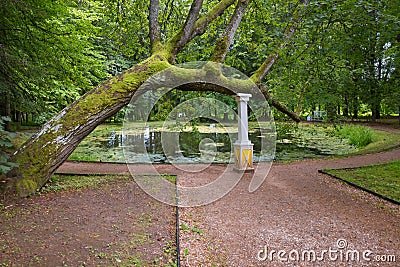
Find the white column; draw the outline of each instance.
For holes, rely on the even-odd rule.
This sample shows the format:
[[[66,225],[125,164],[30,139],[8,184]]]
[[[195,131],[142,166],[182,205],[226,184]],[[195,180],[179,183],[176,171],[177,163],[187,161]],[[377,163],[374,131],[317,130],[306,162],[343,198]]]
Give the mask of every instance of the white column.
[[[236,100],[238,104],[238,116],[239,114],[238,123],[238,140],[234,143],[235,163],[235,169],[241,171],[250,171],[254,170],[253,167],[253,145],[248,138],[248,122],[247,103],[252,95],[248,94],[238,93],[236,97]]]

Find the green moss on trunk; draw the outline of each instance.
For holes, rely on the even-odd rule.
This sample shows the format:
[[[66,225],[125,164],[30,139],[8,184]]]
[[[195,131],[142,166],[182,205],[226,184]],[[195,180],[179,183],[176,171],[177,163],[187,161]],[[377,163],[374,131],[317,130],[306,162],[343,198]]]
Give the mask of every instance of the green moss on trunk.
[[[68,157],[74,150],[81,140],[87,136],[98,125],[110,116],[114,114],[127,104],[141,84],[154,74],[170,66],[162,52],[160,52],[121,74],[111,78],[86,94],[81,98],[63,110],[59,114],[44,125],[40,132],[27,141],[13,157],[13,161],[17,162],[19,165],[7,174],[9,181],[5,188],[12,193],[16,193],[20,196],[27,196],[33,194],[46,183],[54,172]]]

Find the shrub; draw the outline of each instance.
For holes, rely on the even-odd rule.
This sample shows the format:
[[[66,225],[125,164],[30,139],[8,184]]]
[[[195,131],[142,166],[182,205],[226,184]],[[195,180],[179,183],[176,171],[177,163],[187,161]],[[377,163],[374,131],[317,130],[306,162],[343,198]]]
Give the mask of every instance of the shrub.
[[[345,126],[339,127],[337,130],[337,135],[348,139],[350,144],[353,145],[358,148],[364,147],[372,142],[373,134],[372,130],[370,128],[362,126],[346,125]]]

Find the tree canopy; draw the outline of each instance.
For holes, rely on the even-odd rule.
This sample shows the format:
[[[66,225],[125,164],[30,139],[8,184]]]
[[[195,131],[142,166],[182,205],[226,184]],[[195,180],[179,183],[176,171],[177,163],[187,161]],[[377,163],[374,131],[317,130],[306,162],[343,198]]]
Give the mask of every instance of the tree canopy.
[[[101,29],[95,25],[101,17],[97,12],[95,3],[82,4],[72,1],[21,1],[5,0],[0,3],[0,88],[1,94],[7,96],[1,103],[7,105],[11,104],[20,112],[41,111],[56,112],[78,98],[84,93],[97,84],[106,77],[104,60],[104,56],[97,43]]]

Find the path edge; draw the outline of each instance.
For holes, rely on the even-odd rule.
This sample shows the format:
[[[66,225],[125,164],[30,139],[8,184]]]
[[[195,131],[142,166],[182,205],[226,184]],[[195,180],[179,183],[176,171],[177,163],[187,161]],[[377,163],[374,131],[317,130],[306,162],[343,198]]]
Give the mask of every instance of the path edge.
[[[335,175],[329,173],[324,169],[319,169],[318,172],[329,176],[345,183],[355,188],[371,194],[379,198],[397,205],[400,205],[400,202],[387,197],[369,189],[363,187],[359,185],[352,182],[346,180]],[[333,170],[340,170],[353,169],[357,169],[355,168],[340,168],[338,169],[330,169]]]

